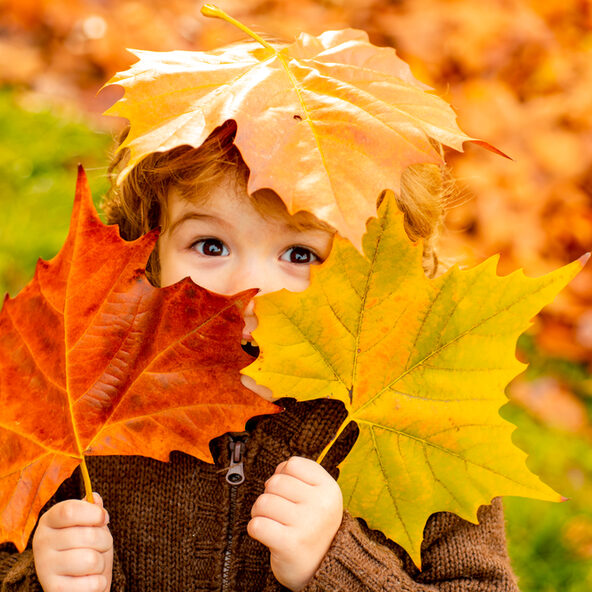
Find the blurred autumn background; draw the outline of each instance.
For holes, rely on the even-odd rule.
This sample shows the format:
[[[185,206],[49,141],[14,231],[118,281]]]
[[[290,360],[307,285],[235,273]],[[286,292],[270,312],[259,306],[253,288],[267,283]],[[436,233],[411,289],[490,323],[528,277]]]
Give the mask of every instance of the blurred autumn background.
[[[472,145],[464,153],[447,155],[462,196],[449,210],[441,251],[442,259],[469,266],[499,252],[501,274],[523,267],[527,275],[539,275],[592,251],[592,0],[398,0],[219,0],[217,5],[256,30],[289,40],[303,30],[314,35],[328,29],[351,27],[367,30],[373,44],[393,46],[417,76],[450,102],[459,114],[459,124],[468,134],[486,139],[513,158],[508,161]],[[120,122],[99,115],[116,97],[113,92],[96,92],[115,73],[134,62],[126,47],[155,50],[209,49],[237,39],[241,34],[229,24],[200,16],[201,2],[185,0],[151,1],[109,0],[0,0],[0,291],[14,295],[31,278],[37,257],[50,258],[58,251],[67,231],[77,162],[85,164],[97,202],[107,188],[106,169],[110,147]],[[558,505],[511,498],[506,501],[510,550],[523,592],[585,592],[592,588],[592,270],[590,263],[553,305],[547,308],[519,343],[519,355],[531,367],[507,389],[511,400],[503,414],[519,425],[515,441],[531,454],[531,467],[571,501]]]

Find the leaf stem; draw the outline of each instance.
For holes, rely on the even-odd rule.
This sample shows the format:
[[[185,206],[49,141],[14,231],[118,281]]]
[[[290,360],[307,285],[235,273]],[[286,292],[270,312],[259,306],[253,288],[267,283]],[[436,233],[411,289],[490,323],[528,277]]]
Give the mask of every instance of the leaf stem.
[[[317,463],[321,464],[328,452],[344,430],[352,421],[348,415],[341,425],[333,438],[322,451],[317,459]]]
[[[238,21],[216,6],[211,4],[204,4],[201,9],[201,14],[207,17],[218,18],[226,21],[235,26],[261,44],[265,47],[274,51],[274,52],[278,51],[274,47],[253,31]]]
[[[94,503],[94,500],[92,492],[92,487],[90,477],[86,463],[84,455],[83,454],[81,461],[81,469],[84,483],[85,487],[85,494],[86,500],[90,503]]]
[[[264,39],[246,26],[241,23],[216,6],[211,4],[204,4],[201,9],[201,14],[207,17],[219,18],[226,21],[235,26],[258,42],[267,49],[271,50],[281,62],[289,78],[293,85],[299,101],[305,114],[305,118],[311,125],[311,119],[309,114],[297,81],[294,75],[291,71],[285,54],[269,43]],[[318,145],[319,141],[315,133],[315,139]]]

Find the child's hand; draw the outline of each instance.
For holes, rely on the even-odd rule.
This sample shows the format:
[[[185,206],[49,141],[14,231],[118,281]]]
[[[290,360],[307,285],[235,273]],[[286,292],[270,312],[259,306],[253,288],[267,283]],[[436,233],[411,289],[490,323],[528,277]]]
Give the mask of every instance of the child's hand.
[[[95,505],[82,500],[68,500],[57,504],[49,509],[40,519],[32,543],[35,566],[39,581],[45,592],[104,592],[110,589],[111,584],[113,557],[113,544],[111,535],[107,526],[108,514],[103,508],[102,498],[94,492]]]
[[[301,457],[293,457],[278,466],[274,475],[265,483],[265,492],[256,500],[251,512],[252,518],[248,526],[249,535],[267,546],[271,552],[271,567],[276,578],[281,584],[294,591],[300,591],[305,587],[315,573],[328,550],[341,523],[343,510],[341,490],[334,479],[317,462]]]

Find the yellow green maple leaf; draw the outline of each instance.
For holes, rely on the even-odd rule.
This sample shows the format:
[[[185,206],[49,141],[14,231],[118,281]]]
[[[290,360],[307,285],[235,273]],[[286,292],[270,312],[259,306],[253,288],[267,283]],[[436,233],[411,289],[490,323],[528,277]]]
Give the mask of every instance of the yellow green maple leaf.
[[[349,414],[340,431],[354,420],[361,431],[355,445],[340,467],[339,481],[348,510],[404,547],[419,566],[420,548],[426,520],[434,512],[449,511],[477,523],[477,509],[497,496],[510,495],[557,501],[561,498],[527,469],[526,454],[510,441],[515,427],[499,415],[499,408],[508,401],[503,391],[508,382],[525,368],[515,357],[516,340],[533,318],[583,267],[580,260],[539,278],[527,278],[521,270],[500,278],[496,273],[496,256],[469,271],[454,267],[436,279],[427,279],[422,268],[422,245],[411,243],[403,230],[403,218],[391,196],[382,203],[379,218],[370,221],[363,242],[365,258],[347,241],[336,235],[332,253],[324,265],[313,269],[311,284],[305,292],[296,294],[285,291],[257,297],[256,310],[260,323],[254,334],[261,350],[259,358],[242,372],[271,389],[276,397],[289,396],[302,400],[330,397],[344,402]]]

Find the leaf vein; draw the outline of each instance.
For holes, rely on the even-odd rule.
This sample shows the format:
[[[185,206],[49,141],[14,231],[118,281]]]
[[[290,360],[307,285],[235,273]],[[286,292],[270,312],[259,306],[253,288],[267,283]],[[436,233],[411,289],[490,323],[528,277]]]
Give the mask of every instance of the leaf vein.
[[[487,471],[513,483],[523,486],[523,484],[516,480],[487,466],[465,458],[454,451],[443,447],[439,445],[408,433],[396,429],[390,426],[381,425],[377,423],[364,420],[360,420],[356,418],[351,418],[356,422],[368,425],[372,428],[370,429],[376,428],[383,429],[387,431],[399,434],[403,437],[416,441],[421,445],[427,445],[436,450],[443,453],[457,458],[464,463],[468,464]]]
[[[163,349],[151,359],[147,360],[143,370],[138,372],[134,378],[131,381],[126,390],[122,395],[117,403],[111,410],[109,414],[104,421],[104,425],[106,425],[129,393],[136,382],[144,373],[144,369],[147,369],[154,365],[157,360],[176,345],[181,342],[189,336],[194,334],[212,322],[228,309],[236,305],[237,301],[233,300],[227,304],[221,309],[194,328],[183,335],[176,340],[170,343],[167,347]],[[95,440],[95,435],[89,444]]]
[[[385,478],[386,489],[392,502],[399,521],[402,526],[409,541],[412,545],[412,538],[402,517],[399,507],[396,495],[395,495],[390,486],[390,481],[387,477],[387,473],[384,465],[376,439],[376,436],[374,426],[370,426],[370,431],[372,439],[372,444],[374,448],[376,456],[377,457],[381,472]]]
[[[38,369],[42,376],[44,376],[49,383],[54,386],[59,390],[67,394],[65,387],[60,385],[53,380],[50,376],[46,374],[42,368],[37,364],[35,356],[32,348],[26,340],[23,334],[18,326],[15,322],[10,313],[10,309],[6,307],[7,309],[7,315],[9,318],[13,327],[21,339],[22,342],[25,346],[31,358],[34,362],[37,369]]]

